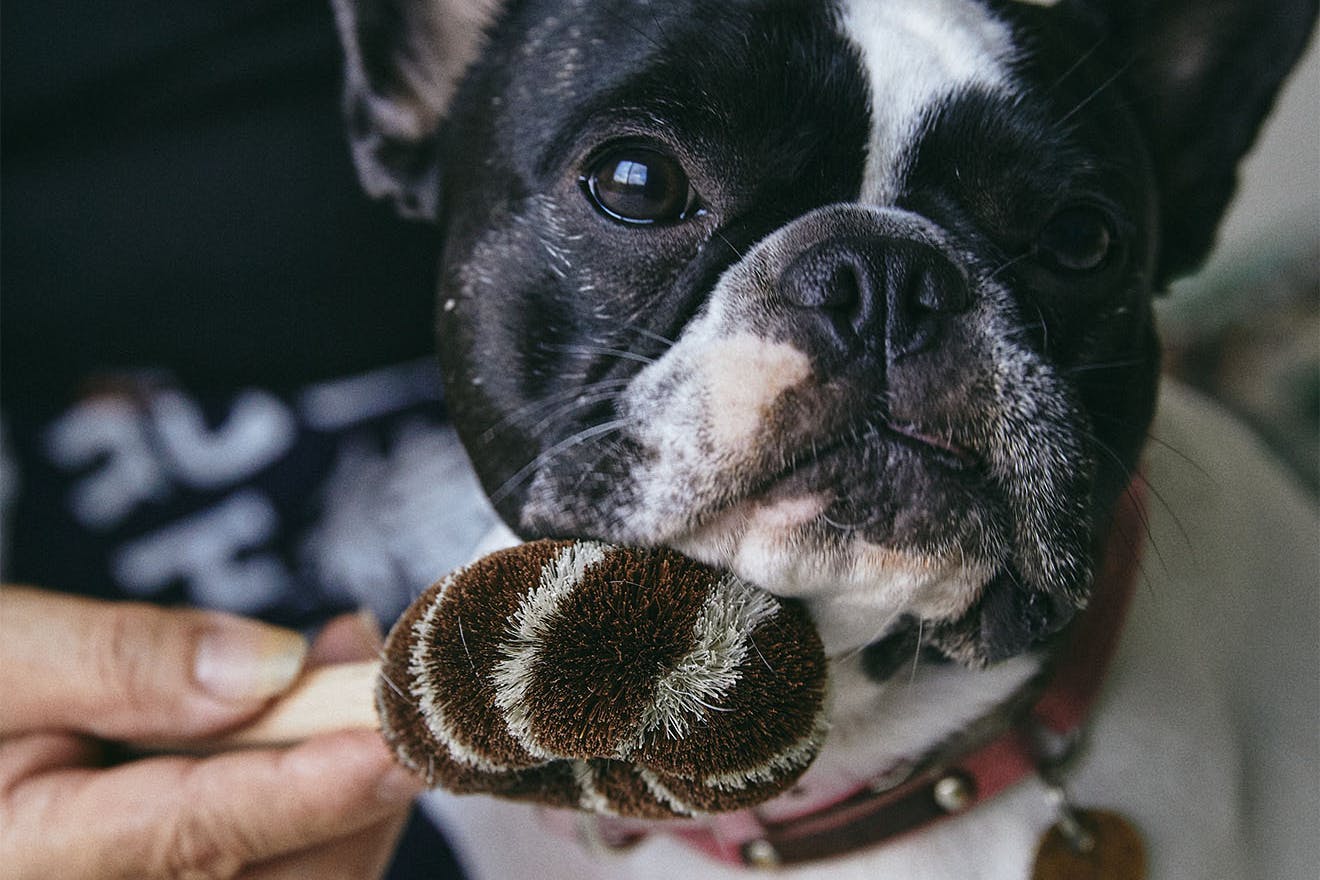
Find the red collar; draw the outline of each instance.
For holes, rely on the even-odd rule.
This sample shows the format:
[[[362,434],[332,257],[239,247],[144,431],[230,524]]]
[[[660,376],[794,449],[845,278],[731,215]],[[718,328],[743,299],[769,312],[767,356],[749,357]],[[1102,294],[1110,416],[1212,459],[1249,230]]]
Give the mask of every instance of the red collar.
[[[1119,499],[1090,605],[1072,624],[1067,647],[1057,656],[1041,694],[1004,733],[968,752],[883,791],[869,785],[843,792],[798,814],[768,819],[753,809],[710,817],[698,822],[636,823],[580,814],[577,830],[590,846],[614,849],[629,847],[651,833],[669,833],[716,860],[742,866],[765,867],[783,866],[843,855],[876,845],[974,807],[1037,771],[1041,732],[1064,738],[1077,736],[1092,707],[1117,644],[1138,572],[1143,500],[1136,481]]]

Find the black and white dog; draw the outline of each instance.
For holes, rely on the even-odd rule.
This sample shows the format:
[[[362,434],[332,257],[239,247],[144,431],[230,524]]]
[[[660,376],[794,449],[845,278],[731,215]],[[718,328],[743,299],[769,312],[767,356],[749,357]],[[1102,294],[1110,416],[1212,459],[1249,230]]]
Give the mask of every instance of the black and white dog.
[[[450,411],[493,504],[518,535],[594,537],[627,544],[671,546],[808,604],[834,660],[831,743],[806,782],[873,781],[923,763],[1017,697],[1050,658],[1056,636],[1088,603],[1104,547],[1150,544],[1135,605],[1072,785],[1076,797],[1120,809],[1146,834],[1151,877],[1303,876],[1316,861],[1314,511],[1287,488],[1243,433],[1176,388],[1165,393],[1155,430],[1159,358],[1151,296],[1204,259],[1234,185],[1236,167],[1311,29],[1315,0],[512,0],[339,0],[337,12],[348,53],[348,122],[366,189],[444,228],[438,335]],[[1028,781],[964,815],[840,859],[800,866],[828,877],[1026,877],[1037,837],[1054,819],[1041,783]],[[706,877],[726,871],[663,836],[603,861],[541,826],[529,809],[480,799],[436,799],[472,870],[486,877]],[[1111,524],[1123,494],[1149,483],[1149,505],[1134,529]],[[1301,674],[1300,703],[1283,700]],[[1148,433],[1160,441],[1141,465]]]

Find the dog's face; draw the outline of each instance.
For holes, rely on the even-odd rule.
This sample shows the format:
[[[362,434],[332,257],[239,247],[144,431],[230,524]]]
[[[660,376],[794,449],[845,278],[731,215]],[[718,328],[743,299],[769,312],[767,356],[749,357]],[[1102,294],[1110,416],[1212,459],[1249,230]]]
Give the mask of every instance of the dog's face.
[[[1209,215],[1188,220],[1185,201],[1222,180],[1164,189],[1172,161],[1131,87],[1132,52],[1114,50],[1113,24],[1092,9],[982,0],[841,0],[835,3],[628,2],[522,2],[498,13],[490,37],[452,102],[437,98],[429,114],[449,111],[436,143],[379,129],[426,77],[375,61],[370,46],[389,44],[389,15],[342,14],[362,51],[358,146],[390,169],[417,210],[432,204],[431,149],[443,173],[438,215],[446,233],[438,327],[449,405],[492,501],[518,532],[675,547],[812,606],[833,648],[866,643],[904,621],[921,620],[928,643],[974,664],[1021,652],[1061,627],[1085,601],[1112,503],[1132,478],[1152,408],[1159,363],[1149,301],[1164,279],[1199,258],[1226,194],[1200,193]],[[412,22],[411,57],[428,52]]]

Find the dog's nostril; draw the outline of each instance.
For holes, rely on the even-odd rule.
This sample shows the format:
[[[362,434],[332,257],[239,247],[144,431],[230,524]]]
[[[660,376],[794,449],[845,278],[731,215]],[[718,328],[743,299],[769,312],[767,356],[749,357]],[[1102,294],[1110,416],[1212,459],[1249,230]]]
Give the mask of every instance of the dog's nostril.
[[[972,305],[967,277],[959,268],[943,260],[911,274],[911,284],[906,299],[913,307],[930,312],[945,314],[956,314],[966,310]]]
[[[836,242],[825,242],[804,253],[784,270],[777,284],[784,304],[809,311],[800,320],[822,332],[832,350],[845,353],[853,351],[873,334],[872,320],[877,304],[876,276],[865,256],[852,247]]]
[[[971,288],[963,268],[931,245],[905,238],[864,236],[831,238],[804,251],[783,270],[777,284],[783,304],[811,311],[812,315],[802,317],[803,324],[820,332],[833,350],[846,354],[885,349],[891,359],[934,348],[949,318],[971,307]]]
[[[818,307],[836,311],[850,311],[858,307],[861,302],[863,285],[861,279],[861,271],[851,263],[841,263],[833,269],[829,280],[820,294],[821,300]]]
[[[859,304],[863,295],[864,282],[861,276],[865,270],[844,254],[834,250],[817,248],[791,264],[782,274],[778,284],[781,295],[787,303],[797,307],[836,311],[853,309]]]
[[[965,311],[970,304],[970,296],[964,283],[952,267],[938,264],[916,265],[910,262],[896,269],[891,278],[887,333],[890,356],[900,358],[929,350],[936,346],[949,316]]]

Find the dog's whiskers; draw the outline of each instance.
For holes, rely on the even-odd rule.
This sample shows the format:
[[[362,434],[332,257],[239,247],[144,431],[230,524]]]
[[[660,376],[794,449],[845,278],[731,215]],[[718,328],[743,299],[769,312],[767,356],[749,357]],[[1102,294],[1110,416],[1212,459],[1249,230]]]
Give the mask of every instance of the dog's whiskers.
[[[612,456],[616,459],[621,460],[625,457],[624,449],[617,439],[607,437],[602,441],[603,448],[600,455],[596,456],[591,462],[583,467],[580,475],[572,487],[569,495],[576,495],[583,485],[589,478],[599,476],[602,470],[602,463],[606,461]]]
[[[821,514],[820,518],[822,522],[842,532],[854,532],[859,530],[865,524],[861,522],[849,523],[843,522],[830,517],[825,514]]]
[[[715,234],[740,260],[744,259],[744,254],[721,232],[717,231]]]
[[[1002,262],[987,275],[985,279],[985,283],[992,283],[998,281],[1000,275],[1018,263],[1031,257],[1031,251],[1026,251],[1018,255],[1007,259]]]
[[[655,2],[647,2],[647,8],[652,21],[657,29],[665,40],[669,39],[668,35],[664,28],[656,11]]]
[[[872,636],[868,638],[856,647],[842,653],[834,659],[838,662],[846,662],[860,655],[870,645],[882,638],[894,623],[903,615],[904,611],[896,611],[889,614],[874,631]]]
[[[490,496],[492,503],[498,505],[526,480],[535,474],[550,461],[572,448],[596,438],[619,430],[629,423],[624,419],[615,419],[586,428],[573,434],[541,453],[505,481]]]
[[[610,357],[638,362],[645,365],[649,365],[655,362],[654,358],[626,349],[614,348],[603,345],[586,345],[582,344],[568,345],[547,344],[542,346],[542,350],[587,358],[598,357]]]
[[[1061,371],[1064,375],[1074,375],[1082,373],[1122,369],[1148,364],[1148,358],[1134,357],[1128,359],[1098,362],[1078,365],[1066,368]]]
[[[1219,484],[1218,479],[1197,461],[1170,443],[1147,431],[1146,436],[1147,440],[1170,452],[1192,468],[1203,478],[1218,488]]]
[[[613,20],[623,25],[645,39],[657,49],[664,49],[664,45],[634,23],[631,18],[607,9],[604,13]],[[660,24],[656,21],[657,29]],[[655,20],[653,14],[651,19]],[[663,29],[660,30],[663,36]]]
[[[589,403],[595,403],[613,396],[618,396],[630,380],[622,378],[601,380],[548,395],[512,410],[488,428],[482,435],[484,442],[493,439],[499,431],[539,415],[545,410],[561,407],[551,415],[541,418],[540,424],[550,421]]]
[[[1134,472],[1125,470],[1130,479],[1140,479],[1143,484],[1160,503],[1173,521],[1187,546],[1191,548],[1192,542],[1188,533],[1175,511],[1155,486],[1146,479],[1143,472],[1139,469]],[[1213,485],[1218,485],[1217,479],[1196,461],[1173,445],[1147,431],[1145,436],[1147,441],[1161,447],[1177,457]],[[1131,423],[1108,413],[1100,412],[1092,415],[1094,419],[1102,419],[1131,427]],[[1087,435],[1093,439],[1095,435]]]
[[[1107,37],[1100,37],[1090,47],[1080,54],[1077,58],[1049,87],[1049,91],[1055,91],[1074,73],[1090,59],[1106,41]]]
[[[1140,471],[1129,468],[1115,451],[1091,432],[1087,431],[1085,436],[1096,448],[1111,458],[1118,466],[1125,479],[1124,491],[1131,500],[1136,500],[1132,486],[1132,481],[1140,481],[1160,502],[1168,511],[1178,527],[1182,531],[1184,541],[1191,547],[1190,538],[1167,503],[1155,488]],[[1162,570],[1167,574],[1169,569],[1161,548],[1155,540],[1150,527],[1149,518],[1139,505],[1134,505],[1137,511],[1138,518],[1146,534],[1148,542],[1154,552]],[[1133,552],[1137,549],[1135,543],[1130,543],[1129,547]]]
[[[1049,327],[1040,305],[1036,303],[1032,303],[1035,309],[1039,320],[1039,325],[1042,335],[1041,350],[1045,352],[1049,352]]]
[[[918,618],[918,629],[908,683],[909,688],[915,681],[916,675],[921,655],[925,621],[923,618]]]
[[[531,428],[532,432],[538,435],[553,423],[574,412],[608,401],[616,401],[622,397],[620,390],[602,390],[595,393],[581,395],[571,402],[547,414],[542,418]]]
[[[391,677],[382,670],[380,674],[380,678],[391,691],[406,702],[410,702],[410,695],[405,692]],[[377,655],[383,664],[387,660],[385,653],[382,651]]]
[[[652,342],[658,343],[660,347],[652,360],[658,359],[677,343],[673,339],[639,325],[645,316],[641,313],[637,313],[620,325],[620,330]]]
[[[1108,77],[1088,95],[1080,101],[1059,120],[1059,124],[1064,125],[1074,116],[1105,91],[1119,81],[1135,63],[1135,58],[1119,66],[1117,70]]]

